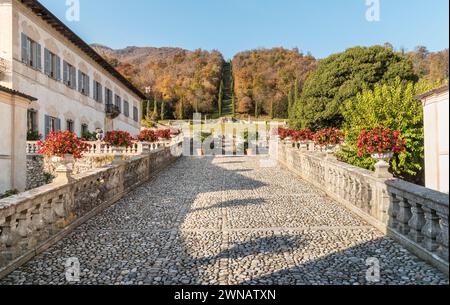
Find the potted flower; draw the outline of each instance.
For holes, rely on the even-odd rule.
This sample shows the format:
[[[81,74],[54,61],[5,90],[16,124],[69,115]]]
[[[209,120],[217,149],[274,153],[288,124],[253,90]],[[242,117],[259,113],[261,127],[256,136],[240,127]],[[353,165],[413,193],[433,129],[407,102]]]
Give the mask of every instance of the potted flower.
[[[358,137],[357,147],[359,156],[370,155],[379,162],[374,166],[379,169],[384,168],[388,169],[390,161],[394,155],[402,153],[405,149],[406,142],[403,138],[402,140],[400,131],[393,131],[381,125],[369,131],[363,130]]]
[[[142,142],[144,142],[153,143],[158,141],[158,137],[155,132],[154,130],[148,129],[143,129],[145,130],[141,130],[140,134],[138,136],[138,140]]]
[[[156,130],[155,133],[158,139],[162,142],[166,144],[168,144],[170,141],[172,137],[171,136],[171,130],[169,129],[158,129],[160,130]]]
[[[315,144],[321,147],[322,149],[326,149],[327,154],[327,158],[331,158],[334,153],[336,146],[342,144],[344,141],[344,134],[337,128],[327,128],[329,129],[324,129],[317,132],[314,136],[314,140]]]
[[[308,143],[312,141],[314,137],[314,133],[308,128],[292,132],[292,140],[296,143],[298,148],[302,148],[302,150],[306,150],[307,148]]]
[[[83,153],[87,151],[90,146],[77,137],[77,135],[68,131],[63,132],[51,132],[48,136],[45,141],[38,141],[38,145],[40,148],[39,153],[51,159],[55,162],[63,162],[64,165],[66,165],[74,162],[74,159],[80,159],[83,157]]]
[[[283,128],[279,128],[278,131],[278,135],[280,140],[287,144],[291,142],[292,138],[292,131],[291,129]]]
[[[114,147],[115,158],[118,159],[119,155],[121,155],[126,148],[131,146],[133,143],[133,139],[129,132],[123,131],[109,131],[111,132],[107,132],[104,138],[104,142]]]

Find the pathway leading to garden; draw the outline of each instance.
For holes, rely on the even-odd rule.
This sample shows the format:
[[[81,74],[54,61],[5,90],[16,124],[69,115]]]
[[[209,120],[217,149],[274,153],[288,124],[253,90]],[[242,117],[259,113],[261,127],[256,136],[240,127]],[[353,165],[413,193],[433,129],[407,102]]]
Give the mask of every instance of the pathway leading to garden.
[[[65,261],[72,256],[78,258],[81,266],[80,284],[366,284],[366,259],[372,257],[379,259],[381,268],[381,284],[431,284],[448,283],[446,276],[425,263],[335,202],[289,172],[279,167],[262,168],[258,157],[238,157],[196,158],[184,157],[149,182],[135,190],[113,206],[87,222],[63,240],[2,280],[0,284],[67,284],[65,276]]]

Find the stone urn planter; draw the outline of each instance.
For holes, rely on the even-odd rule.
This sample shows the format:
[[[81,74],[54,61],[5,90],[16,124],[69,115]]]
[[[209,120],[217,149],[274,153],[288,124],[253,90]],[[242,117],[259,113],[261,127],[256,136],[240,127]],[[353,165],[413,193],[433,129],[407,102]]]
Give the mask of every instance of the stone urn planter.
[[[393,152],[386,152],[384,153],[375,153],[371,155],[374,159],[378,161],[375,165],[375,176],[379,178],[391,178],[392,176],[389,172],[390,165],[389,163],[392,158],[393,158],[394,154]]]
[[[74,168],[75,160],[74,156],[71,154],[66,154],[62,157],[56,156],[54,156],[50,158],[51,162],[54,162],[57,166],[55,170],[56,176],[56,177],[53,182],[55,183],[59,183],[64,184],[69,183],[74,180],[73,179],[71,174],[72,174]]]
[[[331,160],[335,160],[336,158],[335,154],[336,146],[337,145],[327,145],[325,149],[326,155],[326,159]]]

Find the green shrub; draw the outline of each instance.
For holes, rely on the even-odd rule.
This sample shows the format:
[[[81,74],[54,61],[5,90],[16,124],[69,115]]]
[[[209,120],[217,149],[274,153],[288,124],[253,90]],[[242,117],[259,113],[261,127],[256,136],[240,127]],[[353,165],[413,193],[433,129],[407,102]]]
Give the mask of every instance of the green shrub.
[[[348,100],[342,108],[342,112],[344,120],[343,129],[346,135],[346,143],[338,156],[341,160],[357,166],[369,169],[373,169],[375,162],[370,156],[358,157],[356,144],[359,134],[364,130],[370,130],[377,127],[381,124],[393,130],[399,130],[406,141],[406,151],[393,158],[392,162],[392,170],[395,176],[419,184],[423,184],[424,151],[423,107],[419,101],[415,100],[415,96],[432,88],[427,83],[421,82],[415,84],[411,82],[403,82],[398,78],[391,84],[376,84],[373,90],[365,89],[352,100]]]
[[[37,141],[41,140],[42,136],[38,131],[29,130],[27,133],[27,141]]]

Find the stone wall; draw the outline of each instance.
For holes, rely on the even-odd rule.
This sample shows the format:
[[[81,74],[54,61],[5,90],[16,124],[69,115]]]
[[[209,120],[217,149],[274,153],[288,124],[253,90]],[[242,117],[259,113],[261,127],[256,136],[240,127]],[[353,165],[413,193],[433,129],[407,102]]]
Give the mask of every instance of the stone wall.
[[[377,178],[373,172],[344,163],[317,151],[304,151],[294,147],[290,144],[279,143],[277,157],[279,162],[293,172],[319,189],[338,202],[344,205],[350,210],[384,233],[393,238],[421,258],[432,264],[448,275],[449,271],[448,256],[448,231],[449,195],[393,178]]]
[[[27,176],[26,185],[26,190],[30,190],[45,185],[47,181],[44,171],[44,157],[37,155],[27,155],[27,167],[26,174],[27,172],[26,178]]]
[[[0,200],[0,278],[4,276],[37,254],[42,252],[65,236],[78,226],[99,212],[103,210],[121,198],[128,192],[146,181],[175,160],[181,151],[180,144],[173,145],[123,161],[115,160],[113,164],[73,176],[73,180],[68,183],[52,183],[15,196]]]

